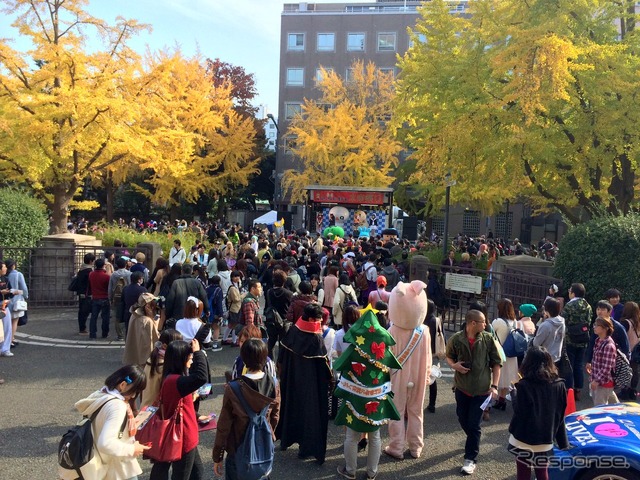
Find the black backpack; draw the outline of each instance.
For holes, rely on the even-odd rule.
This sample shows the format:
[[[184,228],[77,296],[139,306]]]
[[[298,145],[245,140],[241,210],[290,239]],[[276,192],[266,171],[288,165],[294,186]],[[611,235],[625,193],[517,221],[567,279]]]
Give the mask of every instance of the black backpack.
[[[271,427],[266,416],[270,405],[265,406],[259,413],[254,412],[248,404],[242,394],[238,381],[231,381],[229,385],[239,400],[242,406],[249,417],[249,423],[240,444],[236,449],[235,460],[238,478],[245,480],[258,480],[268,476],[272,472],[274,453],[274,445]]]
[[[92,423],[105,404],[116,398],[112,398],[103,403],[90,417],[84,417],[78,424],[67,431],[62,437],[59,443],[58,450],[58,464],[62,467],[69,470],[75,470],[81,479],[83,478],[81,473],[80,468],[90,462],[93,457],[93,444]],[[121,438],[128,422],[128,417],[126,414],[121,426],[118,438]]]

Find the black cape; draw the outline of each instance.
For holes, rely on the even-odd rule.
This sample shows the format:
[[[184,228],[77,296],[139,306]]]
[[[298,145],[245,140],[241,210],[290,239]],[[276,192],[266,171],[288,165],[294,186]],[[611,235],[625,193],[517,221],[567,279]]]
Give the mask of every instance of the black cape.
[[[299,456],[303,458],[314,456],[320,464],[325,461],[328,425],[328,404],[332,376],[322,335],[304,332],[295,326],[291,326],[281,343],[278,364],[280,370],[281,406],[279,423],[276,430],[276,436],[280,439],[282,451],[295,443],[300,444]]]

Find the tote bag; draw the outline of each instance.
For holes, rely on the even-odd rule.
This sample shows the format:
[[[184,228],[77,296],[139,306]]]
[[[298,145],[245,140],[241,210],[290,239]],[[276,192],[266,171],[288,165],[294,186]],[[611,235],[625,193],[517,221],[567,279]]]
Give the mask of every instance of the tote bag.
[[[183,449],[183,436],[184,432],[183,411],[183,400],[180,399],[172,416],[166,420],[164,417],[164,410],[162,400],[163,392],[167,386],[167,378],[163,383],[160,394],[159,401],[159,407],[155,414],[151,417],[143,428],[136,433],[136,440],[142,444],[150,444],[150,449],[144,452],[145,456],[154,460],[161,462],[173,462],[178,460],[182,457]],[[175,386],[176,382],[172,380],[171,384]]]

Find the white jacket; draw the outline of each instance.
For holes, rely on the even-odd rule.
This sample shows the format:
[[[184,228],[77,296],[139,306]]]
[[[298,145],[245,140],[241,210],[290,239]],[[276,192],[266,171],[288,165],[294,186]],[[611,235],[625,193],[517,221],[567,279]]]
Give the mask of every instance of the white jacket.
[[[134,454],[134,446],[135,438],[129,436],[129,426],[125,425],[122,438],[118,438],[124,419],[127,415],[127,406],[122,398],[102,391],[96,391],[88,397],[75,403],[75,408],[84,416],[91,416],[100,406],[104,405],[95,418],[92,425],[92,431],[94,443],[93,457],[91,461],[80,469],[85,480],[125,480],[141,474],[142,470]],[[58,468],[59,479],[72,480],[78,478],[77,471]]]
[[[355,291],[351,285],[339,285],[335,292],[332,311],[334,318],[334,323],[339,326],[342,326],[343,322],[342,320],[343,312],[343,303],[348,295],[352,301],[357,303],[357,296]]]

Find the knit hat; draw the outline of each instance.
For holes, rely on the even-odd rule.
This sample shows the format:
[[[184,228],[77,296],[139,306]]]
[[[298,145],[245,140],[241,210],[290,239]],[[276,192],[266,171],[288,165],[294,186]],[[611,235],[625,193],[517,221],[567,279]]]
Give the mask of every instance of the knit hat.
[[[519,307],[520,312],[526,317],[530,317],[537,312],[537,307],[532,304],[524,304]]]

